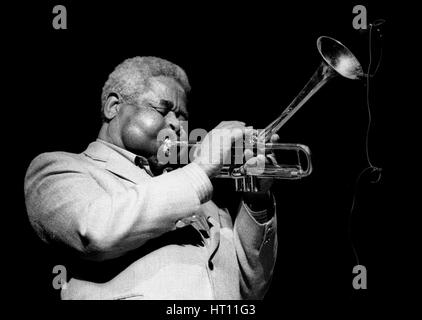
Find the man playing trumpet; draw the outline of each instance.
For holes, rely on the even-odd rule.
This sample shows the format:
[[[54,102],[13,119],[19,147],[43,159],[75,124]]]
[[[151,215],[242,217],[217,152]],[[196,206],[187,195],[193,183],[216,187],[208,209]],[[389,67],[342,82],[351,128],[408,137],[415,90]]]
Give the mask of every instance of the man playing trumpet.
[[[97,138],[81,155],[62,152],[44,153],[35,158],[29,166],[25,179],[25,195],[27,209],[31,224],[43,241],[54,246],[69,257],[69,280],[61,291],[61,299],[260,299],[264,297],[272,276],[277,253],[275,202],[270,192],[271,180],[265,180],[259,192],[244,192],[234,220],[227,210],[217,207],[211,200],[213,188],[210,178],[217,176],[230,154],[232,145],[243,138],[247,127],[240,121],[223,121],[202,140],[195,159],[187,165],[167,172],[157,159],[157,153],[163,141],[157,138],[161,129],[169,130],[179,138],[187,134],[179,123],[188,119],[186,100],[190,87],[186,74],[181,68],[163,59],[152,57],[137,57],[123,61],[110,75],[102,91],[102,125]],[[245,167],[258,167],[266,161],[263,154],[256,157],[248,151]],[[228,143],[216,144],[212,133],[222,129],[229,135]]]

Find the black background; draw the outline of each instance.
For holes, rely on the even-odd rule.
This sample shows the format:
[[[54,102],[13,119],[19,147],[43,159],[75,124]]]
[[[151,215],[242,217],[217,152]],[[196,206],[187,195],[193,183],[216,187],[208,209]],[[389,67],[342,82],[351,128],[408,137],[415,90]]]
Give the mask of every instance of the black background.
[[[280,307],[299,303],[304,306],[318,301],[323,307],[345,302],[353,307],[368,304],[388,287],[386,279],[391,231],[385,228],[390,194],[387,187],[391,179],[387,160],[392,138],[388,129],[393,111],[390,83],[390,70],[393,66],[391,35],[394,31],[391,13],[385,6],[359,2],[312,4],[298,2],[276,6],[262,3],[217,4],[213,2],[184,5],[120,1],[112,4],[65,1],[60,3],[48,2],[31,8],[30,27],[12,41],[15,48],[19,47],[18,60],[25,66],[22,75],[30,85],[20,88],[14,98],[18,129],[24,138],[18,151],[19,179],[13,182],[19,194],[17,218],[19,235],[13,243],[12,269],[19,276],[14,288],[18,291],[25,287],[25,294],[33,300],[54,301],[60,295],[51,286],[53,265],[62,264],[61,257],[49,251],[34,234],[27,220],[23,192],[24,175],[31,160],[40,153],[50,151],[82,152],[90,142],[96,139],[100,126],[100,97],[103,84],[114,67],[128,57],[151,55],[167,59],[181,66],[188,74],[192,88],[189,99],[190,129],[199,127],[210,130],[223,120],[240,120],[261,129],[274,119],[298,93],[321,62],[315,40],[321,35],[333,36],[351,49],[366,69],[368,65],[368,31],[353,29],[353,5],[364,4],[368,10],[368,23],[379,18],[387,19],[382,32],[383,38],[374,37],[373,64],[378,63],[379,51],[383,47],[383,57],[377,75],[370,82],[370,97],[373,120],[369,138],[369,151],[373,165],[383,168],[382,180],[376,184],[369,183],[373,176],[364,173],[357,186],[355,211],[350,219],[350,212],[357,176],[367,166],[365,150],[365,136],[368,120],[365,82],[338,78],[330,82],[309,101],[280,131],[281,142],[296,142],[308,145],[312,151],[314,170],[311,176],[300,181],[283,181],[275,183],[274,190],[278,203],[278,223],[279,251],[273,282],[264,302],[267,309],[279,312]],[[352,251],[349,235],[349,228],[361,262],[368,269],[368,289],[356,291],[352,286],[352,269],[357,263]],[[67,7],[68,30],[54,30],[52,9],[58,3]],[[231,187],[216,181],[215,200],[220,203],[230,203],[236,196]]]

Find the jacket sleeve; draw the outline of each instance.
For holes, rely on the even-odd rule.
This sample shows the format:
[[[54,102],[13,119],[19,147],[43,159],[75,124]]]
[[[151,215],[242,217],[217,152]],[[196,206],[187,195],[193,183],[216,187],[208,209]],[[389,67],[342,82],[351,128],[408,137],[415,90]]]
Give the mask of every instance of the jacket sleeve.
[[[116,191],[123,189],[104,188],[92,176],[86,164],[74,155],[62,153],[45,153],[34,159],[27,170],[24,187],[26,204],[29,220],[39,236],[46,242],[58,242],[74,248],[84,257],[94,260],[102,260],[114,258],[142,245],[148,240],[175,229],[175,225],[178,220],[191,216],[196,212],[201,204],[209,200],[212,192],[212,185],[203,170],[193,163],[169,173],[146,180],[144,184],[137,184],[127,188],[123,191]]]
[[[247,205],[242,201],[234,226],[234,240],[236,251],[240,272],[240,293],[244,299],[262,299],[267,291],[272,277],[277,255],[277,248],[278,244],[277,237],[277,228],[276,205],[274,200],[274,216],[267,222],[262,224],[257,222],[253,217],[251,212]]]

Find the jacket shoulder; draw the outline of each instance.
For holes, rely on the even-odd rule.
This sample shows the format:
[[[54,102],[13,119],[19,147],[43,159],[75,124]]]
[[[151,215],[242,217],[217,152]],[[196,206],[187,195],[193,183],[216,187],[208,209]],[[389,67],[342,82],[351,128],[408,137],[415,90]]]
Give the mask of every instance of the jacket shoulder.
[[[49,152],[43,153],[35,157],[31,162],[26,172],[25,177],[25,184],[30,180],[35,177],[44,176],[51,174],[62,172],[71,171],[85,171],[86,163],[85,156],[82,154],[78,154],[66,152],[58,151],[56,152]]]
[[[46,165],[57,164],[63,163],[64,164],[78,163],[84,160],[82,154],[78,154],[60,151],[50,152],[43,153],[35,157],[31,162],[29,166],[29,170],[34,167],[38,167],[40,166],[45,167]]]

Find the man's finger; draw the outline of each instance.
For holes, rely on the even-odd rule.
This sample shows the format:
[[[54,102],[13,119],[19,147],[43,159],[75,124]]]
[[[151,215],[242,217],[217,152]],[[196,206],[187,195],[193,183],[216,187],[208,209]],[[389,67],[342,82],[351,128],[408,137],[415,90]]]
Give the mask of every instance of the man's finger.
[[[244,156],[246,161],[247,161],[252,158],[254,154],[253,155],[253,151],[250,149],[246,149],[244,152]]]
[[[240,127],[244,127],[245,125],[245,123],[240,121],[221,121],[216,127],[216,129],[229,128]]]
[[[247,167],[256,167],[257,163],[257,158],[255,157],[253,157],[248,160],[246,162],[244,166]]]
[[[273,134],[271,137],[271,142],[273,143],[277,142],[280,138],[278,134]]]
[[[265,166],[266,157],[263,155],[258,155],[258,156],[251,158],[245,163],[245,167],[250,167],[248,168],[260,166]]]
[[[271,164],[275,166],[278,166],[278,164],[274,154],[270,153],[272,154],[268,154],[267,157],[267,159],[269,159]]]

